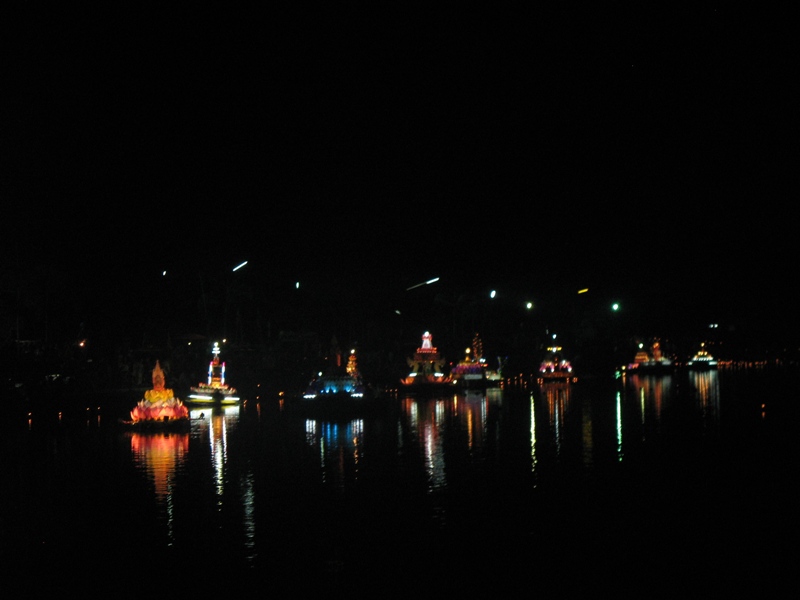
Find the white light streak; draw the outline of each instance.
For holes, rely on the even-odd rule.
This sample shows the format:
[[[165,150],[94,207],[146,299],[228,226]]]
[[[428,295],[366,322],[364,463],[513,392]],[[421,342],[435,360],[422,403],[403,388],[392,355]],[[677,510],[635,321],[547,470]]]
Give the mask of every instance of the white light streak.
[[[408,291],[424,285],[428,285],[437,282],[441,278],[437,277],[436,277],[429,280],[414,285],[406,289],[408,290],[405,291]]]

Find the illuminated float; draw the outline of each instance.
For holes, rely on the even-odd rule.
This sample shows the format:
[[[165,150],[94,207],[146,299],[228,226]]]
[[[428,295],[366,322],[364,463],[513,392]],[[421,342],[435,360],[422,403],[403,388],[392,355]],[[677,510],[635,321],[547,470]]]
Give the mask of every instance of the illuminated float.
[[[235,388],[230,386],[226,383],[226,363],[220,360],[220,350],[219,343],[215,341],[212,351],[212,359],[209,365],[207,381],[191,387],[187,401],[192,404],[220,404],[225,405],[238,404],[240,399]]]
[[[650,353],[645,348],[644,343],[640,343],[632,363],[622,366],[620,371],[636,374],[636,373],[657,374],[667,373],[672,371],[674,366],[673,361],[668,357],[664,355],[659,341],[654,341],[651,346]]]
[[[342,353],[334,336],[331,346],[329,363],[325,371],[319,372],[309,383],[303,395],[304,400],[360,399],[366,397],[368,390],[358,368],[355,348],[351,350],[346,364],[343,364]]]
[[[130,413],[131,419],[130,424],[142,426],[153,425],[178,425],[189,421],[189,410],[174,394],[173,390],[165,387],[165,376],[158,359],[152,372],[152,380],[153,388],[145,391],[143,399],[139,401]]]
[[[564,357],[561,346],[554,345],[547,348],[547,352],[540,364],[537,377],[538,384],[555,383],[571,383],[577,381],[577,377],[573,371],[573,367],[570,361]]]
[[[498,387],[502,380],[501,370],[504,363],[498,356],[499,369],[495,370],[490,369],[483,354],[483,346],[480,336],[476,333],[473,339],[472,346],[466,349],[465,356],[462,360],[451,368],[450,373],[453,384],[460,389],[485,389],[489,387]]]
[[[410,373],[399,381],[406,391],[421,392],[431,392],[444,391],[453,389],[453,380],[451,374],[445,371],[445,359],[432,344],[432,334],[427,331],[422,335],[422,343],[413,356],[406,361],[411,369]]]
[[[718,365],[718,361],[712,356],[706,348],[704,343],[702,343],[697,353],[693,355],[691,359],[687,361],[686,365],[689,369],[698,370],[710,370],[717,369]]]

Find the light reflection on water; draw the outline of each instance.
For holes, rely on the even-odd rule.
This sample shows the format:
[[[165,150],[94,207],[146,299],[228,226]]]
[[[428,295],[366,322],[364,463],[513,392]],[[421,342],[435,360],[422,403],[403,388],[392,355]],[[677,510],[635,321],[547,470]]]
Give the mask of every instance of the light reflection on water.
[[[622,388],[618,393],[618,445],[620,456],[624,456],[622,411],[623,405],[629,408],[635,402],[638,407],[638,428],[629,419],[624,430],[625,437],[630,444],[635,440],[640,443],[646,443],[650,440],[658,440],[674,434],[676,429],[686,430],[696,428],[707,436],[719,431],[720,419],[720,371],[708,370],[677,374],[649,375],[639,374],[631,376],[623,381]]]
[[[358,480],[364,449],[364,419],[352,419],[343,423],[318,420],[314,419],[305,419],[305,443],[318,454],[321,479],[323,483],[330,483],[342,490],[350,472],[353,481]]]
[[[556,456],[560,456],[562,451],[563,435],[563,429],[565,426],[565,418],[569,405],[573,383],[555,383],[544,383],[540,387],[541,396],[546,404],[548,417],[547,424],[549,435],[545,437],[554,444]],[[531,414],[531,418],[535,419],[535,414]]]
[[[189,450],[189,433],[184,434],[165,432],[130,433],[130,443],[133,460],[135,464],[146,476],[153,486],[156,505],[160,508],[166,525],[167,536],[170,546],[174,541],[174,502],[173,493],[176,482],[176,473],[185,467],[185,457]]]
[[[714,370],[693,372],[690,379],[695,391],[696,397],[701,407],[704,418],[704,424],[711,425],[717,424],[719,420],[719,376],[718,371]]]
[[[192,408],[190,413],[192,437],[197,439],[204,440],[208,445],[213,470],[217,503],[221,506],[225,488],[225,471],[228,455],[228,437],[230,432],[235,429],[239,419],[240,408],[237,404],[233,406]]]
[[[408,396],[400,400],[401,418],[398,424],[398,446],[410,456],[421,456],[424,468],[427,492],[431,494],[445,490],[448,485],[448,454],[457,451],[471,463],[476,464],[486,460],[487,439],[491,432],[489,412],[502,406],[502,395],[499,390],[470,391],[438,397],[420,397]]]
[[[249,409],[192,411],[190,433],[124,433],[96,419],[78,420],[68,429],[59,422],[49,433],[26,417],[17,434],[31,450],[27,468],[14,471],[29,474],[32,482],[18,481],[22,502],[26,490],[51,489],[55,497],[76,492],[68,479],[96,471],[108,488],[102,495],[150,499],[160,532],[140,541],[151,554],[163,543],[188,555],[214,556],[227,564],[240,563],[274,577],[288,570],[342,574],[367,563],[386,572],[395,568],[385,548],[391,548],[399,571],[422,546],[442,560],[443,554],[469,552],[483,556],[488,544],[495,553],[510,539],[534,552],[553,550],[586,528],[619,538],[626,527],[639,527],[648,514],[670,515],[677,510],[643,484],[653,482],[690,502],[695,468],[685,460],[709,461],[699,454],[711,443],[734,439],[739,460],[751,453],[754,472],[767,452],[758,448],[785,395],[793,397],[796,387],[774,387],[770,379],[740,378],[734,374],[713,371],[659,376],[633,376],[621,382],[584,382],[423,398],[380,398],[386,406],[354,415],[311,415],[267,398]],[[125,469],[108,449],[121,441],[137,478],[116,476]],[[648,527],[664,537],[669,520],[662,525],[648,520]],[[739,486],[749,470],[741,461],[736,467]],[[86,498],[71,499],[71,504],[93,506],[89,488]],[[58,478],[48,464],[56,457],[61,467]],[[724,519],[713,511],[707,515],[712,524]],[[600,514],[612,520],[606,526],[593,519]],[[110,510],[104,519],[126,519]],[[7,466],[13,456],[7,447],[3,461]],[[33,461],[40,453],[46,460],[42,467]],[[55,510],[35,499],[42,511]],[[706,525],[698,515],[694,526]],[[715,445],[713,455],[725,456]]]

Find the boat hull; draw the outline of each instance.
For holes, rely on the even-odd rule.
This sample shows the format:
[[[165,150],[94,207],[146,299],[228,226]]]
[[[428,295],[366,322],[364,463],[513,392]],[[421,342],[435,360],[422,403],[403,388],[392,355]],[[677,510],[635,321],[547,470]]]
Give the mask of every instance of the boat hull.
[[[691,370],[700,371],[716,370],[718,366],[716,361],[712,362],[706,361],[696,361],[687,363],[687,369]]]
[[[188,429],[190,425],[190,418],[179,418],[177,419],[147,419],[135,421],[127,420],[119,420],[120,424],[133,431],[146,432],[174,431],[179,430]]]
[[[354,418],[380,410],[388,403],[377,394],[370,392],[360,395],[353,395],[344,392],[321,394],[312,397],[300,395],[291,402],[293,409],[309,418],[318,418],[334,420]]]
[[[192,387],[185,401],[186,404],[197,405],[235,405],[240,403],[240,398],[233,390],[227,392],[220,389],[210,388],[206,389],[204,388]]]
[[[486,389],[490,384],[489,379],[484,375],[465,374],[454,378],[452,384],[457,389],[480,390]]]
[[[540,384],[557,383],[572,383],[577,382],[578,378],[571,373],[549,373],[545,374],[539,374],[536,381]]]

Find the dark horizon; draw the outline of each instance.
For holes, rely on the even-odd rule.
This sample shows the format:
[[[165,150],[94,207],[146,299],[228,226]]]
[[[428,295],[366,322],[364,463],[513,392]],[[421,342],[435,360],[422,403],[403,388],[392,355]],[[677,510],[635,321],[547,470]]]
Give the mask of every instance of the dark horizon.
[[[444,328],[443,343],[458,349],[490,315],[483,301],[496,288],[497,337],[512,337],[519,327],[519,303],[533,299],[537,336],[547,328],[575,328],[578,316],[604,323],[609,302],[620,301],[627,335],[701,337],[712,322],[743,346],[794,352],[800,344],[797,289],[789,275],[797,256],[795,224],[785,211],[791,164],[781,148],[792,112],[783,92],[783,38],[770,27],[770,43],[757,47],[759,18],[719,8],[663,11],[644,9],[485,16],[448,27],[359,12],[336,26],[279,16],[192,13],[59,15],[29,6],[13,48],[5,194],[9,206],[0,274],[0,322],[4,338],[73,340],[84,334],[114,339],[169,335],[230,333],[236,307],[258,335],[310,328],[325,336],[339,328],[392,327],[396,309],[404,315],[401,345],[416,343],[417,330]],[[439,284],[407,290],[434,276]]]

